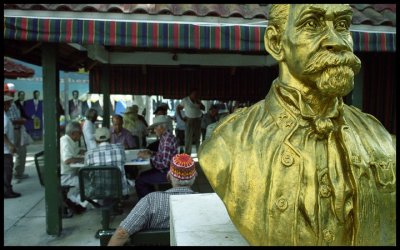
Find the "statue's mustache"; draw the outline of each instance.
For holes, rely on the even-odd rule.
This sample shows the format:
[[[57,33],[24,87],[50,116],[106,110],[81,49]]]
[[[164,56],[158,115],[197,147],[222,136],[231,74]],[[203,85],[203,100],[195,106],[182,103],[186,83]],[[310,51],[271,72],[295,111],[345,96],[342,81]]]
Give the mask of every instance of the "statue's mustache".
[[[345,52],[340,54],[336,54],[328,51],[323,51],[318,53],[317,53],[310,59],[310,63],[306,65],[306,70],[305,68],[304,74],[312,74],[321,71],[328,67],[337,66],[350,66],[356,75],[359,71],[361,66],[361,60],[351,52]]]

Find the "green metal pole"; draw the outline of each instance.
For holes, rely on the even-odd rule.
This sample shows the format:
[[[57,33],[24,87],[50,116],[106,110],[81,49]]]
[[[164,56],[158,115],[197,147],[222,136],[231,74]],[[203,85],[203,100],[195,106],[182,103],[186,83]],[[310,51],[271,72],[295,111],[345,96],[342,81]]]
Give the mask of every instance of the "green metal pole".
[[[44,158],[45,166],[44,175],[46,214],[46,226],[47,234],[60,236],[62,229],[62,211],[60,177],[60,151],[59,138],[60,132],[56,106],[59,102],[59,77],[56,64],[57,54],[57,44],[44,43],[42,47],[42,59],[43,81],[43,104],[44,138]]]
[[[109,77],[109,67],[107,64],[103,65],[102,66],[102,70],[101,77],[100,82],[101,80],[101,91],[103,95],[103,119],[102,126],[110,128],[110,96]]]

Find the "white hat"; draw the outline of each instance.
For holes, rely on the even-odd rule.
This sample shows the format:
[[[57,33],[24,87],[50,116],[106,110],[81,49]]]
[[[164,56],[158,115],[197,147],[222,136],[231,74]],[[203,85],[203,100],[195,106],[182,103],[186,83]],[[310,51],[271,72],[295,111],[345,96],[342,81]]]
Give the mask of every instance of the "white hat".
[[[107,141],[110,139],[110,132],[108,128],[106,127],[100,127],[102,128],[97,128],[95,132],[95,137],[96,141],[102,142]]]
[[[167,115],[159,115],[154,117],[153,124],[148,127],[148,129],[152,129],[157,126],[164,123],[168,123],[170,121]]]
[[[7,95],[4,95],[4,102],[13,101],[14,98]]]

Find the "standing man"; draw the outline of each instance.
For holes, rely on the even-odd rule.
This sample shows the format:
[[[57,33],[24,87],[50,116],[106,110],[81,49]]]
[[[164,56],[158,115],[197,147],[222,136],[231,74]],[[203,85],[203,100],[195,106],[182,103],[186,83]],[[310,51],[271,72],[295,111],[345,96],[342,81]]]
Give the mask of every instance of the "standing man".
[[[177,141],[174,135],[167,129],[168,119],[166,115],[160,115],[155,117],[153,123],[148,129],[154,129],[156,134],[160,139],[159,145],[157,151],[152,151],[148,149],[139,152],[137,156],[146,159],[150,158],[150,162],[152,169],[141,173],[137,179],[135,185],[137,194],[139,199],[140,199],[149,193],[154,191],[153,189],[153,185],[158,183],[162,183],[167,181],[166,176],[169,169],[172,157],[177,153]]]
[[[201,118],[203,114],[201,110],[205,111],[205,107],[198,98],[198,94],[196,89],[192,89],[189,96],[183,98],[181,102],[178,106],[178,114],[182,120],[184,120],[186,124],[185,137],[185,153],[191,155],[193,141],[196,146],[196,151],[198,154],[200,145],[201,127]],[[183,117],[180,112],[184,108],[186,117]]]
[[[25,111],[24,108],[25,92],[23,91],[18,91],[17,97],[19,98],[15,101],[15,104],[19,110],[22,118],[24,118],[26,120],[32,119],[27,116]]]
[[[97,119],[97,110],[90,108],[92,109],[87,110],[86,115],[85,113],[86,118],[82,128],[83,132],[84,139],[86,146],[87,150],[90,150],[96,148],[97,144],[96,145],[95,135],[96,127],[95,123]]]
[[[79,91],[75,90],[72,91],[72,97],[74,97],[70,100],[69,101],[69,112],[70,120],[73,120],[78,119],[83,115],[82,110],[82,101],[78,99],[79,95]]]
[[[37,90],[36,89],[33,93],[33,99],[28,100],[25,102],[25,106],[26,114],[32,119],[27,121],[26,126],[28,133],[33,137],[31,138],[39,140],[42,138],[43,122],[42,117],[43,113],[42,104],[42,100],[39,100],[40,94],[41,93]]]
[[[26,123],[26,119],[22,118],[19,110],[16,105],[12,102],[10,107],[7,112],[7,116],[11,121],[13,126],[14,132],[13,131],[14,136],[13,140],[16,148],[16,153],[14,170],[15,172],[14,174],[16,179],[24,179],[29,177],[29,175],[25,174],[26,154],[26,143],[23,137],[24,133],[26,133],[24,124]],[[13,83],[5,83],[4,86],[4,94],[14,99],[15,91],[16,93],[15,87]]]
[[[224,203],[233,222],[245,239],[252,245],[307,245],[320,246],[343,245],[396,245],[396,151],[389,133],[376,118],[344,103],[342,98],[353,89],[354,75],[359,72],[361,61],[353,54],[353,42],[350,30],[353,9],[347,4],[272,4],[269,15],[270,19],[264,37],[265,48],[279,63],[279,76],[274,81],[266,98],[247,108],[239,109],[219,122],[211,137],[203,143],[199,156],[199,162],[212,187]]]
[[[4,198],[16,198],[21,196],[21,194],[13,191],[11,181],[12,183],[13,161],[13,154],[17,152],[14,142],[14,129],[12,124],[6,113],[9,109],[12,103],[13,98],[7,95],[4,95],[4,109],[3,113],[4,121],[4,141],[3,139],[4,145],[4,166],[3,164],[4,170]]]
[[[177,139],[178,147],[178,152],[182,153],[184,151],[185,139],[185,131],[186,127],[185,123],[180,117],[178,114],[178,109],[176,109],[175,114],[176,125],[175,130],[175,134]],[[185,112],[186,111],[182,110],[180,112],[183,117],[185,117]]]

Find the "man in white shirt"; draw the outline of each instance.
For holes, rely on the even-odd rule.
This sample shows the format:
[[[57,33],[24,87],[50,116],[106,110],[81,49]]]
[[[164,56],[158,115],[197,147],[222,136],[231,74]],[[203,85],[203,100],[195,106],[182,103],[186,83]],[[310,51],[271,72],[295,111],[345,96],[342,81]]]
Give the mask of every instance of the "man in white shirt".
[[[12,102],[10,107],[7,112],[7,116],[11,121],[13,126],[14,132],[13,142],[16,148],[15,160],[14,167],[14,177],[19,180],[24,179],[29,177],[29,175],[25,174],[25,169],[27,149],[26,148],[28,143],[25,138],[24,134],[26,134],[26,130],[24,125],[27,120],[21,116],[21,113],[15,102]],[[13,98],[16,92],[15,87],[13,83],[4,83],[4,94]]]
[[[85,113],[86,119],[82,127],[84,139],[86,146],[87,150],[90,150],[96,148],[97,144],[95,138],[95,132],[96,128],[95,123],[97,119],[98,113],[97,115],[97,110],[90,108],[92,109],[87,110],[86,115]]]
[[[185,153],[191,155],[192,148],[192,144],[195,143],[196,147],[196,152],[199,151],[201,131],[201,118],[203,114],[201,110],[205,110],[205,107],[198,98],[197,91],[196,89],[193,89],[190,94],[190,95],[182,99],[181,103],[177,106],[178,114],[182,120],[186,122],[185,141]],[[184,108],[186,117],[183,117],[180,112]]]
[[[72,186],[69,191],[67,195],[68,199],[75,205],[75,211],[79,213],[84,211],[87,204],[87,202],[80,202],[79,182],[79,178],[78,174],[79,168],[74,168],[70,166],[70,164],[77,163],[84,163],[84,151],[79,149],[78,142],[82,134],[80,123],[75,121],[67,124],[66,129],[66,134],[60,138],[60,149],[61,181],[61,185],[66,186]]]
[[[12,181],[13,161],[13,154],[16,153],[16,148],[14,144],[14,129],[12,124],[6,113],[12,104],[13,98],[4,94],[4,110],[3,114],[4,118],[4,141],[3,139],[4,145],[4,166],[3,164],[4,170],[4,198],[16,198],[22,195],[13,191],[11,181]]]

